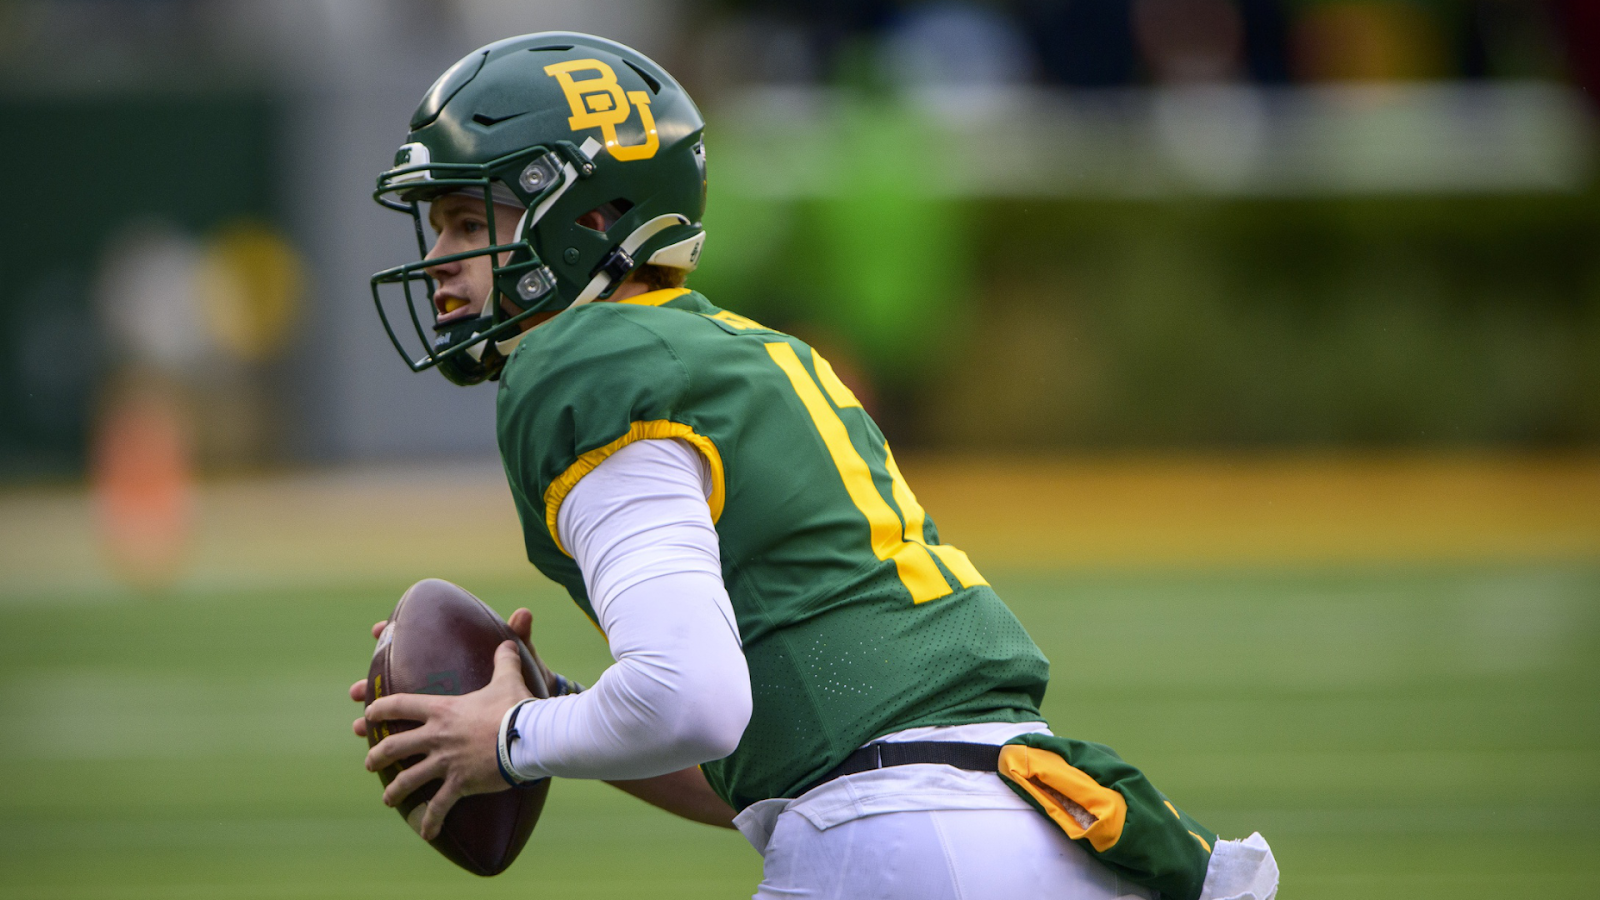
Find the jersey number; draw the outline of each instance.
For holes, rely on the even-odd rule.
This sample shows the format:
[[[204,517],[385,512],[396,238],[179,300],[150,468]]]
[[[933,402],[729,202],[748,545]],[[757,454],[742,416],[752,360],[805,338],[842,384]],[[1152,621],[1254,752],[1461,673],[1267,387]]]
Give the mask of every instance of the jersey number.
[[[879,560],[894,560],[899,577],[917,604],[952,594],[952,587],[934,559],[938,559],[963,588],[987,584],[964,552],[952,546],[927,543],[924,538],[925,513],[902,475],[888,446],[884,445],[885,467],[891,479],[893,498],[901,513],[897,514],[874,485],[870,467],[852,442],[845,424],[835,409],[862,408],[854,394],[840,381],[826,360],[812,350],[816,380],[808,373],[792,345],[786,342],[766,343],[767,352],[789,380],[815,424],[848,493],[869,524],[873,551]]]

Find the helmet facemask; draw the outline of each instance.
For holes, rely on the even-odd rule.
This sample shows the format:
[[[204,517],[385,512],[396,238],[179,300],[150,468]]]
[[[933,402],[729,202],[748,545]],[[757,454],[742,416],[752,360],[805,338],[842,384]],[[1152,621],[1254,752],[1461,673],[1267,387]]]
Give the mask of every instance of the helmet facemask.
[[[420,260],[377,272],[370,280],[374,304],[391,342],[413,372],[435,367],[452,382],[467,385],[495,379],[521,332],[523,322],[538,313],[558,311],[568,305],[556,289],[556,276],[539,256],[534,239],[537,224],[575,180],[591,175],[595,166],[585,149],[560,141],[554,147],[535,146],[483,164],[432,163],[425,144],[408,144],[397,153],[396,166],[380,176],[374,199],[386,208],[411,215]],[[488,246],[430,259],[423,204],[455,192],[482,196],[489,231]],[[436,287],[428,268],[485,256],[493,267],[492,286],[479,315],[439,325],[433,298]],[[380,285],[400,284],[404,306],[421,351],[408,350],[386,309]],[[498,194],[504,203],[507,190],[526,211],[504,243],[496,229],[495,203]],[[425,307],[431,323],[426,327],[418,306]],[[422,295],[412,286],[421,282]]]

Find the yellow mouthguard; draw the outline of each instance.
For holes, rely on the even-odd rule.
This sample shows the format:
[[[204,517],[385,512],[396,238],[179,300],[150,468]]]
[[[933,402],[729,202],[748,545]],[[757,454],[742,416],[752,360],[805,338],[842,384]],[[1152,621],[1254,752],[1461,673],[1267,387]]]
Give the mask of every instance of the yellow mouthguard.
[[[448,314],[467,305],[467,301],[457,298],[445,298],[443,313]]]

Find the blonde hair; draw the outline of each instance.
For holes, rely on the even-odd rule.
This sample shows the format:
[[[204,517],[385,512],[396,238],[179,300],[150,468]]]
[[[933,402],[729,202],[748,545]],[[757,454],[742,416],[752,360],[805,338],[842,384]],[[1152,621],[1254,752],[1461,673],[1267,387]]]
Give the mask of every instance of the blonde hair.
[[[636,282],[648,288],[652,291],[679,288],[683,287],[686,282],[688,272],[679,268],[650,264],[646,264],[641,266],[630,275],[628,280]]]

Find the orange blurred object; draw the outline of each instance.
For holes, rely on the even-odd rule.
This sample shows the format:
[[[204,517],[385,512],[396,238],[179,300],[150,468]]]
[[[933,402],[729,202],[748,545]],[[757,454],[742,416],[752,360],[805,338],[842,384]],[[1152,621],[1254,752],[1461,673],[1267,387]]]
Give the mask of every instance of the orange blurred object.
[[[1294,24],[1293,43],[1294,67],[1298,76],[1306,81],[1389,81],[1434,78],[1443,75],[1444,57],[1439,22],[1428,12],[1413,4],[1401,2],[1334,2],[1310,5]]]
[[[182,572],[190,543],[194,514],[194,491],[190,429],[182,405],[171,389],[146,384],[118,394],[105,413],[94,439],[91,477],[102,546],[115,575],[136,589],[153,591],[169,588]]]

